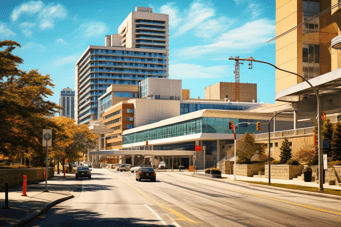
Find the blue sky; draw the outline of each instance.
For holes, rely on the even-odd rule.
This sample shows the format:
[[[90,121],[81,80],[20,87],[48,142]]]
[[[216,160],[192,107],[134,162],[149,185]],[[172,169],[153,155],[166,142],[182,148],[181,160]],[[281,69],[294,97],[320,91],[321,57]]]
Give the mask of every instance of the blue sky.
[[[27,70],[38,69],[41,74],[50,74],[55,85],[54,94],[51,100],[58,103],[60,91],[67,86],[74,90],[75,82],[75,64],[89,45],[104,45],[104,36],[111,34],[117,34],[118,27],[136,6],[153,8],[153,12],[160,13],[166,13],[170,15],[170,79],[182,79],[183,89],[190,89],[191,98],[204,97],[205,87],[220,82],[234,82],[234,61],[227,60],[231,56],[238,56],[245,58],[252,56],[256,59],[270,62],[275,64],[275,42],[269,44],[265,42],[275,36],[275,1],[263,0],[216,0],[206,1],[202,0],[178,1],[137,0],[121,1],[116,0],[30,1],[0,0],[0,40],[14,40],[22,45],[14,52],[25,60],[20,69]],[[250,71],[247,64],[241,65],[241,82],[258,83],[258,102],[274,103],[275,89],[275,70],[269,66],[255,63]]]

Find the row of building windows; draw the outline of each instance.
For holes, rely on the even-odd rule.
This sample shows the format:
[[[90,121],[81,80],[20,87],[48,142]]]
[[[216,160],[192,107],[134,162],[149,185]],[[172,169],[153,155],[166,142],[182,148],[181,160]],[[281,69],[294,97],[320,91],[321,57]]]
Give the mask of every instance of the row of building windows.
[[[147,64],[129,63],[114,62],[100,61],[98,62],[93,62],[89,65],[92,66],[113,66],[130,67],[138,67],[148,69],[148,68],[153,69],[165,69],[166,67],[165,65],[161,65]]]
[[[137,93],[129,92],[114,92],[114,97],[122,97],[133,98],[137,98],[138,94]]]
[[[96,56],[91,56],[91,59],[92,61],[97,60],[109,60],[121,62],[138,62],[155,63],[164,63],[167,61],[163,59],[153,59],[147,58],[149,59],[141,58],[123,57],[108,56],[100,55],[94,55]]]
[[[110,125],[121,121],[122,120],[121,117],[119,118],[117,118],[108,122],[104,123],[106,125]]]
[[[92,78],[102,78],[119,79],[131,79],[142,80],[146,78],[165,78],[165,76],[156,76],[138,75],[121,74],[97,73],[93,73],[89,76]],[[108,80],[107,82],[113,82],[112,80]],[[120,81],[122,80],[117,80]]]
[[[182,115],[184,114],[193,112],[204,109],[210,109],[229,110],[245,110],[250,109],[250,108],[255,105],[246,105],[248,104],[240,105],[234,105],[230,103],[222,104],[189,104],[181,103],[180,106],[180,114]]]
[[[119,111],[116,111],[112,113],[105,116],[104,115],[104,119],[107,119],[111,117],[115,116],[119,114],[121,114],[122,110],[117,110]]]
[[[276,142],[274,143],[275,147],[278,147],[279,143],[278,145],[278,142]],[[290,140],[289,142],[289,146],[291,147],[292,146],[292,142]],[[268,143],[265,143],[265,148],[268,148]],[[270,148],[273,148],[273,143],[270,143]]]
[[[138,23],[151,24],[160,25],[164,25],[166,24],[165,21],[160,21],[146,20],[139,19],[134,21],[136,22],[134,23]]]
[[[102,54],[119,55],[136,56],[152,57],[156,57],[163,58],[166,56],[162,53],[158,53],[142,52],[127,51],[115,50],[96,49],[91,52],[91,54]]]
[[[233,134],[233,130],[229,130],[229,122],[233,121],[235,125],[242,122],[250,122],[254,123],[255,120],[232,119],[224,118],[206,118],[204,117],[174,124],[174,125],[165,126],[144,131],[134,133],[124,136],[124,144],[127,144],[137,142],[142,142],[148,140],[152,140],[159,139],[168,138],[187,135],[201,133],[214,133]],[[245,132],[252,133],[256,132],[256,125],[254,124],[249,125],[245,124],[240,124],[236,131],[237,134],[245,134]]]
[[[95,67],[90,69],[90,72],[112,72],[123,73],[121,72],[128,73],[145,74],[157,74],[164,75],[165,73],[165,71],[161,70],[150,70],[136,69],[132,69],[114,68],[107,68]]]
[[[155,46],[141,45],[136,45],[137,48],[152,49],[158,49],[163,50],[167,48],[163,46]]]
[[[136,35],[136,38],[149,39],[154,39],[165,40],[166,38],[161,36],[157,36],[147,35]]]

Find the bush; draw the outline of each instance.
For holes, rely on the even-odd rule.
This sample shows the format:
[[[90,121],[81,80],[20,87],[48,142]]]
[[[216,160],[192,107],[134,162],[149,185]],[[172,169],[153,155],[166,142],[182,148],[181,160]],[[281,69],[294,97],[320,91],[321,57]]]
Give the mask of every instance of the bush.
[[[212,169],[205,169],[205,174],[221,174],[221,171],[219,169],[215,168],[210,168]]]
[[[341,165],[341,161],[331,161],[333,162],[328,162],[328,167],[331,167]]]
[[[294,159],[289,159],[291,160],[288,160],[287,164],[290,165],[300,165],[299,161],[298,161]]]
[[[271,160],[271,164],[283,164],[281,162],[277,160],[273,160],[272,162]]]
[[[298,160],[301,163],[306,164],[310,164],[314,162],[314,158],[316,155],[316,149],[312,146],[308,146],[306,147],[300,148],[298,152],[295,155],[294,159]]]
[[[244,160],[237,160],[236,163],[239,164],[252,164],[252,162],[251,161],[247,159],[242,159]]]

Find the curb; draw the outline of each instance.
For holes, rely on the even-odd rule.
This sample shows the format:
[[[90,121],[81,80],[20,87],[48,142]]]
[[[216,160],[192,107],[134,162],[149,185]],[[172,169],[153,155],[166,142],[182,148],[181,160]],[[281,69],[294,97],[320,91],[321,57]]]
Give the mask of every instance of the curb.
[[[237,182],[233,181],[220,180],[204,176],[195,175],[191,177],[196,177],[200,178],[207,179],[211,180],[228,184],[232,184],[239,185],[241,184],[246,185],[250,185],[256,187],[266,188],[276,190],[289,192],[301,194],[310,195],[320,197],[330,198],[334,199],[341,200],[341,196],[327,194],[321,193],[312,192],[300,190],[283,188],[279,187],[272,186],[266,185],[253,184],[248,182],[241,181]]]
[[[55,205],[62,202],[72,198],[75,196],[71,195],[70,195],[54,201],[50,203],[45,205],[39,209],[40,210],[34,212],[31,214],[20,220],[19,220],[13,224],[14,227],[19,226],[21,226],[27,223],[33,219],[40,215]]]

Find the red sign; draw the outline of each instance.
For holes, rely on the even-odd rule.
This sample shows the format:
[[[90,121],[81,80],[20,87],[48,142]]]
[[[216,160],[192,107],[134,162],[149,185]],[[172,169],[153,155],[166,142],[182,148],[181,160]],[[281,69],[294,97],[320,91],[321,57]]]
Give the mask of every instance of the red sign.
[[[148,139],[146,142],[146,146],[148,146]]]
[[[65,162],[66,163],[68,163],[68,159],[66,157]]]
[[[195,146],[195,151],[202,151],[201,148],[201,146]]]

